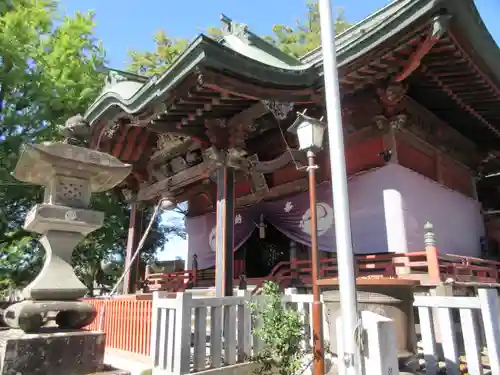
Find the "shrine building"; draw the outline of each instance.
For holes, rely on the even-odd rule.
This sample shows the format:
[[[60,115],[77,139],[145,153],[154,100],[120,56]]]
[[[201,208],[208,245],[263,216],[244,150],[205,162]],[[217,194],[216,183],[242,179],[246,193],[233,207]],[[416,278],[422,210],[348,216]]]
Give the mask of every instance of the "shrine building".
[[[91,147],[133,165],[133,171],[117,190],[131,201],[128,259],[145,226],[142,210],[163,200],[164,208],[187,202],[186,228],[188,237],[187,270],[152,274],[146,266],[145,275],[139,275],[139,265],[134,266],[125,291],[136,292],[138,278],[147,277],[150,290],[180,291],[188,287],[216,286],[223,295],[232,293],[226,289],[243,278],[258,288],[263,279],[275,280],[286,286],[296,283],[310,284],[310,218],[305,153],[299,150],[296,136],[287,131],[300,110],[315,118],[326,117],[321,47],[296,60],[253,33],[247,26],[222,16],[223,36],[216,40],[200,34],[184,53],[159,76],[148,77],[110,69],[105,88],[84,115],[92,130]],[[424,285],[434,285],[452,277],[455,281],[498,283],[500,226],[494,218],[500,207],[498,184],[494,176],[500,169],[500,51],[481,19],[472,0],[396,0],[337,36],[336,47],[338,60],[352,234],[359,278],[384,277],[416,280]],[[322,277],[335,279],[337,270],[333,206],[331,200],[329,155],[326,143],[318,156],[318,230]],[[424,223],[431,222],[438,242],[434,252],[424,248]]]

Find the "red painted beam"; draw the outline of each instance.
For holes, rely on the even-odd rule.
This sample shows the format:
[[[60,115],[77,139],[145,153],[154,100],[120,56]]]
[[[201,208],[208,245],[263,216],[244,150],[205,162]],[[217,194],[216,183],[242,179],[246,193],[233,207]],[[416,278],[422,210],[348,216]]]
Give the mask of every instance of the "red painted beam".
[[[445,29],[442,24],[444,18],[438,17],[433,24],[426,38],[417,48],[411,55],[407,63],[403,69],[403,71],[398,74],[395,79],[396,82],[400,82],[404,80],[410,76],[421,64],[422,60],[429,52],[439,41],[444,33]]]
[[[148,141],[150,135],[147,129],[143,128],[142,129],[142,133],[139,140],[137,145],[130,159],[131,162],[135,162],[139,160],[144,151],[145,147],[147,147]]]
[[[133,127],[132,129],[129,128],[128,134],[126,138],[124,147],[120,156],[121,161],[129,161],[138,143],[138,138],[141,132],[141,128],[137,127]]]
[[[119,130],[119,134],[116,140],[116,142],[112,149],[111,154],[116,157],[119,158],[123,148],[123,142],[125,141],[129,128],[128,126],[121,126]]]
[[[495,84],[493,82],[489,77],[489,75],[484,73],[478,66],[470,56],[461,46],[458,42],[457,38],[456,37],[452,32],[448,32],[448,33],[450,37],[458,48],[461,55],[466,58],[466,61],[469,66],[473,67],[473,68],[488,85],[493,89],[496,94],[500,97],[500,88]]]
[[[445,92],[461,107],[482,123],[496,135],[500,137],[500,130],[495,128],[494,126],[473,108],[464,102],[459,96],[455,94],[453,90],[441,80],[438,76],[434,74],[428,69],[426,69],[425,75],[432,79],[437,85],[441,87],[444,92]]]

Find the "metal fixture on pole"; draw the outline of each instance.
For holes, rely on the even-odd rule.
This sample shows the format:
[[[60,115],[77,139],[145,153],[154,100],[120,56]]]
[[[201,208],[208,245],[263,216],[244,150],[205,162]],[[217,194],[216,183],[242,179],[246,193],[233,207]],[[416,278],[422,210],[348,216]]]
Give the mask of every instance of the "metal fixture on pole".
[[[333,199],[335,218],[335,228],[339,283],[341,316],[342,322],[343,354],[339,352],[339,358],[342,362],[341,367],[345,370],[345,374],[356,375],[361,371],[361,362],[360,350],[357,340],[360,327],[357,306],[354,261],[351,232],[344,144],[338,76],[336,57],[334,29],[332,15],[331,0],[319,0],[320,23],[325,89],[329,144],[329,152],[331,172],[331,187]]]
[[[322,309],[320,291],[318,283],[319,273],[318,236],[317,231],[317,208],[316,185],[316,178],[315,174],[318,167],[315,160],[315,151],[321,149],[324,133],[326,126],[322,121],[306,116],[305,112],[299,113],[297,119],[287,131],[297,134],[300,149],[307,151],[310,205],[310,224],[311,246],[312,279],[313,299],[312,307],[313,343],[313,375],[324,375],[325,371],[322,323]]]

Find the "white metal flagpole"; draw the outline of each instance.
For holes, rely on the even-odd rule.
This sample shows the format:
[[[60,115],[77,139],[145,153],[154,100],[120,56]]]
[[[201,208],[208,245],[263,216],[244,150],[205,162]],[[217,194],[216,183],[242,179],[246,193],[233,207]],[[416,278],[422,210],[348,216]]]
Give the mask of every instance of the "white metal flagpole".
[[[332,14],[331,0],[319,0],[321,34],[325,88],[329,144],[329,152],[331,172],[331,186],[335,216],[335,228],[337,256],[341,314],[343,332],[338,334],[342,334],[344,353],[338,353],[341,364],[339,369],[343,369],[346,375],[356,375],[361,374],[361,360],[358,340],[360,327],[357,306],[355,278],[348,195],[345,156],[339,87],[335,46],[334,28]]]

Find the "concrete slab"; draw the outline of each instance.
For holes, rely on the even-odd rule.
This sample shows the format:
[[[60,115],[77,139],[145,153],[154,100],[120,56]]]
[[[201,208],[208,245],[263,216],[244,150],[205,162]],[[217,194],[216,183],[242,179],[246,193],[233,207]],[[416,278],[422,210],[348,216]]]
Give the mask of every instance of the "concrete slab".
[[[104,357],[104,363],[109,366],[118,369],[126,371],[132,375],[146,375],[151,374],[153,366],[152,362],[148,356],[141,355],[133,353],[116,349],[106,349]]]

